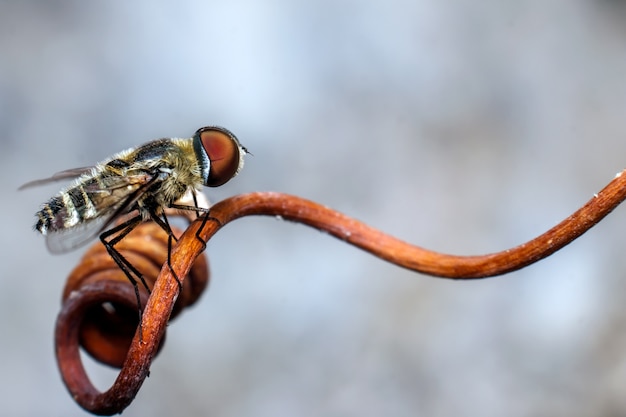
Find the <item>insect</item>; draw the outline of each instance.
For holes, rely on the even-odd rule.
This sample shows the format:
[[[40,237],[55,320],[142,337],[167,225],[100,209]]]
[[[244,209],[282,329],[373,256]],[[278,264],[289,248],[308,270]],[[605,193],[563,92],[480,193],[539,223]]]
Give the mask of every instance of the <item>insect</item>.
[[[171,208],[201,212],[208,216],[208,209],[198,206],[196,195],[202,186],[215,187],[223,185],[239,173],[243,166],[244,156],[248,152],[231,132],[221,127],[211,126],[198,129],[191,139],[163,138],[118,153],[92,167],[79,168],[62,171],[49,178],[30,182],[19,189],[75,178],[73,183],[53,197],[36,213],[37,221],[34,228],[45,236],[48,249],[53,253],[64,253],[77,248],[98,236],[109,254],[134,286],[141,317],[138,281],[149,290],[141,273],[114,247],[141,222],[153,220],[168,234],[168,265],[173,236],[164,209]],[[195,205],[181,204],[181,199],[190,193]],[[121,224],[115,222],[125,216]]]

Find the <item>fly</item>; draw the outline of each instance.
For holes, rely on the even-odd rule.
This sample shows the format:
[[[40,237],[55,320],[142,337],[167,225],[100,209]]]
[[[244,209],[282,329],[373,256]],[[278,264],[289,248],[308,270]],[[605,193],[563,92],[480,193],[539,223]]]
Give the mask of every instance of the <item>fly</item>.
[[[208,214],[208,209],[198,206],[196,196],[202,186],[215,187],[223,185],[239,173],[245,163],[243,158],[248,152],[230,131],[221,127],[210,126],[198,129],[192,138],[163,138],[118,153],[92,167],[78,168],[60,172],[47,179],[33,181],[23,185],[20,189],[75,178],[73,183],[46,202],[36,214],[37,220],[34,228],[46,237],[47,247],[51,253],[65,253],[81,246],[98,236],[109,254],[125,274],[134,287],[141,319],[141,309],[138,282],[149,290],[142,274],[114,247],[141,222],[153,220],[168,234],[168,264],[171,270],[170,255],[172,240],[177,240],[172,232],[164,210],[170,208],[189,210]],[[184,197],[191,194],[194,205],[182,204]],[[130,217],[118,224],[114,224],[123,216]],[[174,275],[180,287],[180,280]]]

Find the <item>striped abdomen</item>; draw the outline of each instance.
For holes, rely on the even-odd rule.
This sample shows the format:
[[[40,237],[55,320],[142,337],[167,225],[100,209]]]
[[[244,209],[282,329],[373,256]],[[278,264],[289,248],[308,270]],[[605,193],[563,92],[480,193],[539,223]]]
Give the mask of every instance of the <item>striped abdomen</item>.
[[[85,190],[86,183],[82,183],[75,186],[59,194],[47,202],[37,214],[38,220],[34,227],[44,235],[50,231],[57,231],[71,228],[87,220],[92,219],[97,216],[97,211],[89,195]],[[87,182],[96,180],[92,178]]]

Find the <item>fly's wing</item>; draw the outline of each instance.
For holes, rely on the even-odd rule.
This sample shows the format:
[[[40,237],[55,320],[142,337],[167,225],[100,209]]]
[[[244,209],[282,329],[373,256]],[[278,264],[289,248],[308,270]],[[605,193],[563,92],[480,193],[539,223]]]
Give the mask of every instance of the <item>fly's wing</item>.
[[[80,247],[111,226],[114,221],[121,215],[126,213],[132,209],[137,201],[141,198],[158,177],[145,172],[137,175],[99,177],[95,176],[86,180],[73,189],[67,190],[67,193],[80,192],[83,198],[84,205],[74,207],[75,213],[71,214],[67,212],[67,206],[57,214],[62,217],[79,216],[79,221],[73,226],[57,230],[49,230],[46,235],[47,247],[51,253],[64,253]]]
[[[17,189],[22,190],[28,188],[34,187],[65,180],[78,178],[81,175],[89,173],[94,167],[80,167],[66,170],[58,172],[48,178],[31,181],[24,184]]]
[[[59,254],[71,251],[89,242],[102,230],[106,227],[106,222],[112,219],[102,216],[79,224],[71,228],[55,231],[51,231],[46,234],[46,244],[49,251],[54,254]]]

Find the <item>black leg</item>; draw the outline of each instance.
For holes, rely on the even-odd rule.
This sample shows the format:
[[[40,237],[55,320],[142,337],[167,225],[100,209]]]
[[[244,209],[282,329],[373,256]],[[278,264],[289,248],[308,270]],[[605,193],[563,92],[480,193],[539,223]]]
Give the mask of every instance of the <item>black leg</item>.
[[[217,223],[219,228],[223,226],[222,222],[217,218],[212,216],[210,216],[210,211],[206,210],[202,220],[202,222],[195,235],[196,237],[202,244],[203,245],[202,250],[203,251],[206,249],[207,243],[200,235],[206,224],[209,220],[213,221]]]
[[[109,254],[126,276],[134,287],[137,303],[140,328],[141,324],[142,308],[141,303],[137,278],[150,294],[150,290],[142,275],[114,246],[118,243],[134,229],[142,220],[140,214],[104,232],[100,235],[100,239]],[[109,240],[112,235],[114,237]]]
[[[205,226],[207,221],[210,220],[217,222],[220,228],[223,226],[220,220],[214,217],[210,216],[210,208],[198,207],[196,195],[194,191],[193,196],[195,207],[184,205],[173,204],[169,207],[174,209],[183,210],[196,211],[197,214],[204,213],[203,219],[200,227],[195,235],[198,240],[202,243],[202,251],[206,250],[206,241],[199,235]]]
[[[150,210],[150,215],[157,225],[159,225],[168,235],[168,245],[167,260],[167,264],[169,268],[179,287],[179,292],[182,292],[182,283],[177,275],[174,270],[171,264],[171,260],[172,240],[178,240],[174,235],[172,231],[166,216],[164,212],[162,214],[162,219],[154,210]]]
[[[197,218],[200,217],[200,211],[197,209],[199,208],[197,199],[196,192],[194,191],[192,191],[192,196],[194,204],[194,206],[196,209],[196,214]]]

